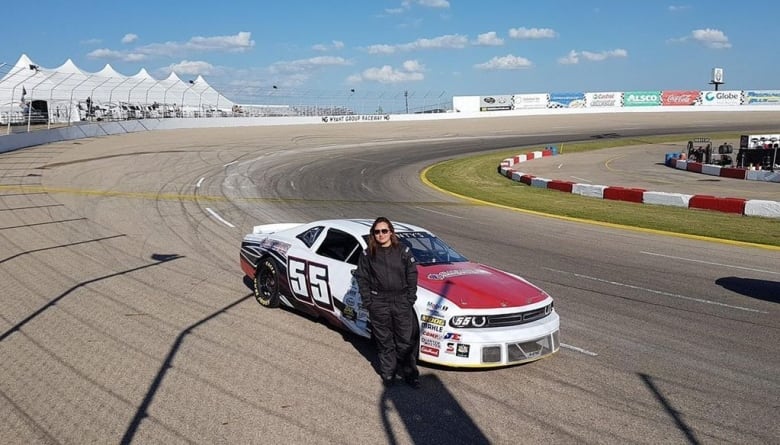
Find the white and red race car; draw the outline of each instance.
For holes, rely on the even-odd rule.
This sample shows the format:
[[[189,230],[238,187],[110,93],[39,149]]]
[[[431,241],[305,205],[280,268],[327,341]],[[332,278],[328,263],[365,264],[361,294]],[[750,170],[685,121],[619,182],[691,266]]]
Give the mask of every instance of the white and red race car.
[[[396,233],[400,240],[410,248],[418,264],[418,297],[414,306],[420,333],[419,361],[453,367],[497,367],[533,361],[555,353],[559,348],[559,317],[554,309],[553,300],[547,293],[520,277],[488,266],[469,261],[429,231],[417,226],[393,222]],[[268,307],[283,305],[326,320],[333,325],[367,338],[371,336],[368,312],[363,306],[353,273],[363,250],[373,221],[365,219],[342,219],[299,223],[257,225],[242,241],[240,255],[241,268],[252,281],[257,302]]]

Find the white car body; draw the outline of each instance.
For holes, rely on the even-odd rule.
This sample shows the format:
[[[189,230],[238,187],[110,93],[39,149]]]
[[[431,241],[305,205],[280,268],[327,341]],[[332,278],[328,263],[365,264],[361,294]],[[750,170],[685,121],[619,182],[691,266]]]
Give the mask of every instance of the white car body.
[[[559,317],[548,294],[519,276],[467,260],[428,231],[418,226],[394,222],[395,230],[401,241],[410,246],[418,264],[418,282],[417,299],[414,308],[420,331],[419,361],[452,367],[498,367],[533,361],[555,353],[559,348]],[[256,299],[266,306],[284,305],[325,319],[332,324],[364,337],[371,337],[368,311],[363,307],[354,276],[358,257],[365,248],[372,220],[345,219],[297,223],[272,224],[256,226],[251,234],[246,235],[241,245],[240,262],[242,269],[254,284]]]

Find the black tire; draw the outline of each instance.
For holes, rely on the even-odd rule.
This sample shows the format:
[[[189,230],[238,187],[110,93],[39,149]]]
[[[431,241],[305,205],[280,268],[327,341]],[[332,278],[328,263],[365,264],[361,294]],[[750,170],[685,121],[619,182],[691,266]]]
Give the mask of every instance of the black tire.
[[[276,265],[272,259],[267,257],[261,259],[258,264],[253,282],[254,284],[254,292],[256,300],[262,305],[271,308],[278,308],[280,303],[279,292],[279,282],[278,271]]]

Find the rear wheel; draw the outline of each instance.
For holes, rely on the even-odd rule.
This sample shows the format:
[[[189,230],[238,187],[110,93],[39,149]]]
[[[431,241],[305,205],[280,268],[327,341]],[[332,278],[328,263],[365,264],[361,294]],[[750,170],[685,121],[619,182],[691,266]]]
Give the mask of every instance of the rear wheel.
[[[277,267],[272,259],[266,257],[261,259],[257,267],[254,280],[254,292],[256,300],[262,305],[268,307],[275,308],[279,306],[279,283]]]

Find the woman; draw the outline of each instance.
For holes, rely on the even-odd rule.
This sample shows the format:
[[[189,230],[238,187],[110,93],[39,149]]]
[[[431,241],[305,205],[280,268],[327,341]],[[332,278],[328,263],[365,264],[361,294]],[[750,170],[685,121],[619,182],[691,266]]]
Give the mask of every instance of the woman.
[[[412,308],[416,300],[417,280],[417,270],[415,260],[408,247],[401,244],[390,221],[385,217],[379,217],[373,222],[368,241],[368,247],[361,255],[355,275],[364,306],[368,309],[373,335],[376,340],[378,349],[380,374],[384,385],[389,386],[394,383],[396,372],[400,373],[409,385],[415,388],[420,386],[416,360],[419,338],[416,319]]]

